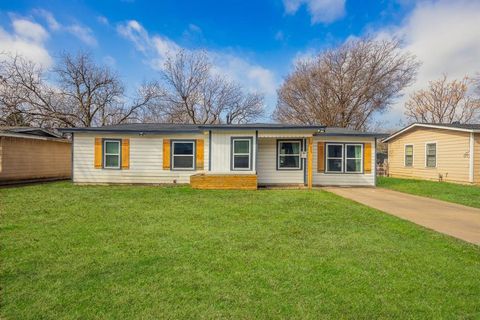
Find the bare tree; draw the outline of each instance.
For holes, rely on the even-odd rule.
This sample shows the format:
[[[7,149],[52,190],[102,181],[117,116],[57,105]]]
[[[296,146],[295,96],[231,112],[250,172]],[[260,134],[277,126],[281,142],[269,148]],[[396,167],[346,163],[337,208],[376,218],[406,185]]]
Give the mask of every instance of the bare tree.
[[[337,48],[325,51],[313,59],[297,62],[294,70],[285,80],[278,92],[277,108],[272,116],[279,122],[291,123],[312,124],[319,123],[330,126],[348,127],[355,129],[364,129],[369,125],[373,115],[387,110],[394,100],[406,86],[410,85],[415,78],[419,63],[413,55],[400,49],[399,41],[393,40],[385,40],[379,41],[368,38],[349,41]]]
[[[456,80],[448,81],[447,76],[443,74],[443,77],[437,80],[429,82],[428,88],[419,90],[413,93],[405,105],[405,114],[410,122],[449,123],[457,122],[464,123],[474,122],[480,120],[480,98],[473,96],[469,87],[472,83],[472,80],[465,76],[462,80]]]
[[[215,73],[207,55],[203,52],[190,52],[180,51],[168,57],[161,74],[165,93],[162,106],[156,110],[156,117],[168,122],[205,124],[222,123],[228,118],[228,123],[245,123],[256,119],[263,114],[263,95],[256,93],[245,93],[240,86]]]
[[[47,71],[32,62],[27,60],[20,56],[7,56],[0,66],[0,74],[3,80],[3,84],[0,88],[0,100],[2,110],[13,110],[20,113],[33,124],[47,127],[62,126],[83,127],[113,124],[138,120],[145,109],[156,103],[163,94],[157,82],[146,83],[137,90],[134,98],[128,98],[125,94],[125,89],[118,76],[108,68],[95,64],[90,54],[80,52],[75,55],[63,54],[57,65],[51,70]]]

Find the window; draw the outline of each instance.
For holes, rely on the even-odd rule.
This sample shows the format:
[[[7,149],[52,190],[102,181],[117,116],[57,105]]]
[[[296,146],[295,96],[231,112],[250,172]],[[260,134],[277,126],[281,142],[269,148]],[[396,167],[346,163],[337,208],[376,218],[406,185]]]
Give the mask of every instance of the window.
[[[301,141],[278,141],[278,159],[277,157],[278,165],[278,169],[290,170],[301,169],[301,155],[300,157],[301,149]]]
[[[354,173],[358,173],[362,172],[362,167],[363,163],[362,159],[363,149],[363,145],[361,144],[347,144],[345,145],[346,151],[345,164],[346,172]]]
[[[120,167],[120,141],[118,140],[104,140],[103,147],[103,167],[106,168],[119,169]]]
[[[251,150],[252,138],[246,137],[248,138],[232,138],[232,170],[251,170]]]
[[[436,167],[436,143],[427,143],[426,146],[426,167],[428,167],[432,168]]]
[[[355,143],[326,143],[326,173],[362,173],[364,168],[363,169],[364,153],[364,148],[363,144]]]
[[[194,141],[172,141],[172,169],[186,169],[193,170],[195,161],[195,145]]]
[[[326,171],[329,172],[343,172],[343,144],[327,144],[327,160],[326,162],[327,166]]]
[[[405,155],[404,164],[406,167],[410,167],[413,166],[413,145],[405,145]]]

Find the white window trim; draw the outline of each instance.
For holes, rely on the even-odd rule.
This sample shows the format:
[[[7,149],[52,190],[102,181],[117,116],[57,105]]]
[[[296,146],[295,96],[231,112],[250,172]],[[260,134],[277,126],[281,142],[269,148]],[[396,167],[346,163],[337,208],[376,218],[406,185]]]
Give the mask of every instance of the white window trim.
[[[232,171],[251,171],[252,169],[252,142],[253,138],[234,138],[236,137],[232,138],[232,146],[231,144],[232,152]],[[236,153],[235,150],[235,142],[237,141],[247,141],[249,145],[249,152],[247,153]],[[235,156],[246,156],[244,155],[248,156],[248,168],[236,168],[235,165]]]
[[[338,173],[336,174],[344,173],[344,144],[340,143],[328,143],[326,144],[325,153],[326,157],[325,166],[325,172],[328,173]],[[341,166],[341,171],[331,171],[327,169],[329,169],[328,160],[331,159],[340,159],[342,167]],[[329,146],[341,146],[342,153],[341,157],[329,157],[328,154],[328,150]]]
[[[410,168],[414,167],[415,152],[414,151],[414,144],[404,144],[404,158],[403,156],[404,163],[404,167]],[[407,166],[406,163],[406,148],[407,146],[411,146],[412,148],[412,164],[411,166]]]
[[[277,170],[300,170],[302,167],[302,160],[301,156],[302,148],[302,141],[300,140],[278,140],[277,143],[278,154],[277,155]],[[280,148],[281,143],[298,143],[299,145],[299,149],[300,153],[296,154],[281,154],[281,146]],[[281,167],[280,164],[280,157],[283,156],[298,156],[299,159],[297,167]]]
[[[189,170],[187,171],[195,170],[196,154],[196,145],[195,141],[191,140],[175,140],[170,143],[172,143],[171,152],[171,166],[172,170],[180,171],[184,170],[185,171]],[[191,155],[175,155],[175,144],[178,143],[189,143],[193,144],[193,154]],[[176,168],[174,158],[176,157],[192,157],[192,167],[184,167]]]
[[[437,168],[438,164],[438,145],[437,141],[433,141],[431,142],[425,142],[425,153],[424,160],[425,168],[429,169],[433,169]],[[436,146],[435,151],[436,149],[435,156],[435,165],[436,166],[432,167],[427,166],[427,145],[429,145],[430,144],[435,144]]]
[[[344,173],[363,173],[364,169],[363,167],[364,165],[364,145],[361,143],[348,143],[344,144],[344,149],[343,153],[344,157]],[[346,151],[348,146],[360,146],[361,148],[361,154],[360,158],[348,158],[347,152]],[[353,159],[355,160],[360,159],[361,162],[360,171],[348,171],[347,168],[347,160],[351,160]]]
[[[121,142],[120,140],[112,139],[104,139],[103,142],[103,168],[106,169],[120,169],[121,167]],[[107,155],[112,156],[117,156],[118,158],[118,166],[108,166],[106,165],[106,161]],[[118,145],[118,153],[107,153],[106,144],[108,143],[117,143]]]

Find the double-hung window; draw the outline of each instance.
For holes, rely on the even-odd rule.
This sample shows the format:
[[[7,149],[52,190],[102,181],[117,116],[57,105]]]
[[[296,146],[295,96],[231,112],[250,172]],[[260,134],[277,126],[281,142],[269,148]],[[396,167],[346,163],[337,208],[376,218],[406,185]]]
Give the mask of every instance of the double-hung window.
[[[194,170],[195,166],[195,141],[172,141],[172,169],[183,170]]]
[[[437,167],[436,166],[436,143],[427,143],[425,148],[426,160],[425,158],[426,166],[426,167],[433,168]]]
[[[111,140],[105,139],[103,142],[103,166],[104,168],[115,169],[119,169],[121,164],[120,156],[121,144],[120,140]]]
[[[301,169],[301,141],[278,141],[278,146],[277,163],[278,169],[283,170],[295,170]]]
[[[363,173],[364,149],[363,144],[355,143],[326,143],[326,173]]]
[[[348,173],[361,173],[362,171],[363,159],[362,154],[363,156],[363,145],[361,144],[345,144],[346,155],[345,156],[345,171]]]
[[[343,144],[327,144],[326,163],[326,172],[336,172],[340,173],[343,172]]]
[[[251,170],[252,158],[252,138],[249,137],[245,138],[238,137],[240,138],[232,138],[232,170]]]
[[[413,145],[405,145],[405,154],[404,165],[407,167],[412,167],[413,165]]]

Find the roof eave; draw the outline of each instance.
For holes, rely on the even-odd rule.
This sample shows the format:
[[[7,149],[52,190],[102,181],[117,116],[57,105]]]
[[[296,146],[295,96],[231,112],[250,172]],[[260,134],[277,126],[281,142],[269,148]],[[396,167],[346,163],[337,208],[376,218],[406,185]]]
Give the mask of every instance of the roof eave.
[[[480,132],[480,130],[463,128],[451,127],[444,126],[438,125],[416,123],[415,123],[414,123],[394,133],[388,137],[382,140],[382,142],[387,142],[396,137],[411,129],[415,127],[421,127],[438,129],[449,130],[465,132],[471,132],[476,133]]]

